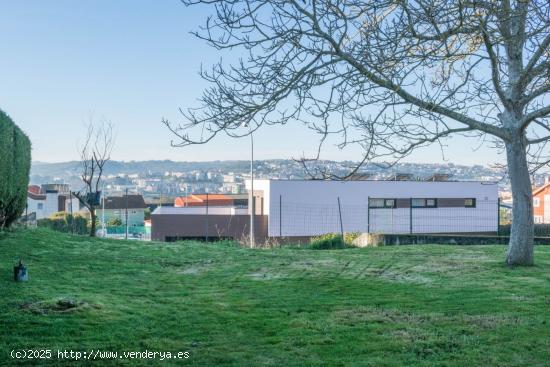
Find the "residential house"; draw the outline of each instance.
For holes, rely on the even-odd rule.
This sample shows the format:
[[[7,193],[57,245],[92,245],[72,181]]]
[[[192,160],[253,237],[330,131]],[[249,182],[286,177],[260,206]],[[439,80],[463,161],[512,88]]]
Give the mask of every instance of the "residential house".
[[[70,194],[69,186],[64,184],[45,184],[41,186],[33,185],[28,186],[27,199],[27,205],[26,212],[29,216],[38,219],[46,218],[57,212],[79,212],[79,203],[77,198]]]
[[[96,216],[100,222],[104,220],[106,224],[115,218],[119,218],[121,223],[126,224],[126,215],[127,215],[129,227],[136,226],[144,226],[144,212],[147,207],[142,195],[132,194],[127,195],[117,196],[111,196],[107,197],[100,201],[100,205],[96,210]]]
[[[214,207],[228,207],[226,206],[245,207],[247,204],[248,198],[247,194],[193,194],[188,196],[178,197],[174,200],[174,207],[207,207],[205,206]]]
[[[533,198],[533,208],[534,222],[538,224],[544,223],[549,225],[550,221],[550,181],[548,178],[544,185],[534,190],[532,194]]]

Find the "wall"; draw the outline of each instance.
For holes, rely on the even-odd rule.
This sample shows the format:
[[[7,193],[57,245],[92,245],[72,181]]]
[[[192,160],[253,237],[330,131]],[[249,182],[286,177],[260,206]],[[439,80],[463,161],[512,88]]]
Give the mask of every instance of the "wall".
[[[167,237],[178,238],[196,238],[201,239],[208,235],[211,239],[218,238],[232,238],[238,240],[249,236],[249,229],[250,217],[247,215],[207,215],[161,214],[152,213],[151,218],[151,240],[165,241]],[[256,241],[260,243],[266,240],[267,234],[267,216],[255,216],[255,227]]]
[[[410,209],[371,209],[369,219],[368,198],[476,198],[476,208],[421,208],[413,210],[413,232],[428,233],[461,232],[497,232],[498,185],[494,183],[468,182],[381,181],[314,181],[260,180],[255,182],[255,190],[264,190],[265,200],[265,214],[269,214],[269,236],[313,236],[333,232],[340,232],[340,214],[338,206],[338,196],[340,200],[343,230],[347,232],[368,232],[408,233],[410,229]],[[369,220],[372,226],[368,228]]]
[[[379,245],[409,245],[418,244],[463,245],[493,245],[498,244],[507,245],[509,241],[509,237],[505,236],[483,235],[473,235],[469,236],[465,235],[415,235],[393,234],[380,235],[378,246]],[[535,244],[540,245],[550,245],[550,237],[535,237]]]
[[[45,200],[36,200],[32,198],[28,197],[27,198],[27,206],[26,210],[28,214],[35,213],[36,213],[36,219],[41,219],[46,217],[44,214],[44,210]],[[41,209],[38,208],[39,204],[43,204]]]

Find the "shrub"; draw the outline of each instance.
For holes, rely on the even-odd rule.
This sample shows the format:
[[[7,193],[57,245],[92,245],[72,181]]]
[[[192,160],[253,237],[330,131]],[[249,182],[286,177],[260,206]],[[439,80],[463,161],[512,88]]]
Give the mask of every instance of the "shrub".
[[[106,224],[109,226],[122,226],[123,224],[122,220],[120,218],[116,217],[113,217],[109,219]]]
[[[352,246],[353,246],[353,241],[358,238],[361,234],[358,232],[348,232],[344,233],[344,242],[349,245]]]
[[[326,234],[312,238],[310,242],[310,248],[315,249],[340,249],[349,247],[345,242],[342,237],[342,236],[338,234],[330,233],[331,234]]]
[[[20,128],[16,126],[9,116],[0,110],[0,230],[11,225],[17,219],[21,216],[26,206],[27,194],[31,161],[31,145],[30,141]]]
[[[344,233],[344,238],[339,234],[332,233],[326,234],[320,236],[314,237],[310,240],[309,248],[316,249],[340,249],[354,247],[353,242],[355,239],[359,237],[360,233],[354,232]]]
[[[87,234],[88,230],[88,226],[87,224],[88,220],[84,217],[79,215],[73,215],[63,212],[53,213],[49,218],[39,219],[36,224],[40,227],[44,227],[49,228],[56,231],[68,233],[81,234]]]

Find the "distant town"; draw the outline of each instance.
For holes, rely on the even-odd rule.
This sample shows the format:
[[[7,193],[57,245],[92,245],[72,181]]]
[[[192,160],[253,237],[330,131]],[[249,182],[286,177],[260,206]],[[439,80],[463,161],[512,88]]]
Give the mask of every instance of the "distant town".
[[[215,193],[236,194],[245,193],[245,180],[250,178],[250,161],[178,162],[167,160],[161,161],[109,161],[105,169],[104,190],[110,195],[121,195],[126,191],[141,194],[148,203],[160,202],[173,203],[174,197],[196,193]],[[381,164],[370,163],[361,168],[355,178],[374,180],[426,180],[436,176],[438,180],[463,181],[491,181],[498,182],[502,197],[508,196],[509,184],[503,169],[499,167],[488,167],[480,165],[469,166],[452,164],[400,163],[388,168]],[[80,176],[80,161],[57,163],[32,162],[30,182],[36,185],[56,183],[70,184],[71,190],[78,190],[82,183]],[[254,162],[254,171],[255,179],[265,178],[290,180],[311,178],[298,161],[282,160],[259,160]],[[316,167],[322,166],[333,174],[343,176],[351,170],[356,162],[318,161]],[[543,185],[545,178],[544,173],[534,176],[534,186]]]

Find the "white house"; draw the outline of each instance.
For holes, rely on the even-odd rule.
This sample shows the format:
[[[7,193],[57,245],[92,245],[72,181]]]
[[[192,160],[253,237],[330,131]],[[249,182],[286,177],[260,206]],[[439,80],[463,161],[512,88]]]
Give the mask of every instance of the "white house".
[[[58,184],[46,184],[41,186],[31,185],[28,187],[27,198],[27,206],[26,211],[30,217],[34,213],[37,219],[46,218],[57,212],[65,211],[68,212],[79,212],[79,203],[78,199],[70,194],[68,189],[68,185]]]
[[[415,181],[342,181],[298,180],[254,180],[254,191],[256,211],[268,217],[268,237],[314,236],[326,233],[352,232],[385,233],[465,233],[496,232],[498,225],[498,185],[493,182],[457,182],[447,181],[437,182]],[[250,181],[246,181],[246,188],[250,188]]]

